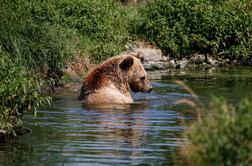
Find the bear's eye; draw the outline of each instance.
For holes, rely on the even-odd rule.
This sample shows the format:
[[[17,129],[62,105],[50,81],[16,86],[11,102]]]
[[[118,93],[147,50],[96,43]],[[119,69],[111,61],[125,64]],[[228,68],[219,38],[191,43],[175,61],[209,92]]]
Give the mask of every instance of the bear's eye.
[[[141,80],[144,80],[145,78],[145,76],[143,76],[142,75]]]

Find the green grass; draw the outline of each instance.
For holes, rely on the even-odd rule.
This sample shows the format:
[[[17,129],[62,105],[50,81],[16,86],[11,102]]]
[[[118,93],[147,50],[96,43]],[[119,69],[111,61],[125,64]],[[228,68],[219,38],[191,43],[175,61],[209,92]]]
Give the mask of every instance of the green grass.
[[[13,56],[17,57],[25,65],[37,70],[53,70],[58,74],[64,67],[64,62],[74,57],[78,52],[82,52],[84,55],[88,56],[95,62],[100,62],[105,59],[123,51],[125,46],[133,39],[129,32],[129,25],[131,21],[135,19],[136,13],[136,8],[123,6],[120,2],[113,0],[66,0],[60,1],[54,0],[40,1],[22,0],[20,1],[5,1],[0,8],[1,14],[0,19],[1,23],[0,32],[0,43],[7,52]]]

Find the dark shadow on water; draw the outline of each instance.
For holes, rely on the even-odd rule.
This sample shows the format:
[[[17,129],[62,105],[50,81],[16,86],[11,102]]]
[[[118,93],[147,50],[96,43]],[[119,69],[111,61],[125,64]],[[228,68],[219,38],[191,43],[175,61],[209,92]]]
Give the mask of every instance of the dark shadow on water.
[[[0,143],[0,165],[3,166],[31,166],[36,165],[39,163],[36,161],[40,161],[43,156],[39,155],[39,153],[34,148],[34,146],[35,142],[27,142],[22,140],[25,138],[19,137],[17,138],[13,138],[9,139],[4,143]]]

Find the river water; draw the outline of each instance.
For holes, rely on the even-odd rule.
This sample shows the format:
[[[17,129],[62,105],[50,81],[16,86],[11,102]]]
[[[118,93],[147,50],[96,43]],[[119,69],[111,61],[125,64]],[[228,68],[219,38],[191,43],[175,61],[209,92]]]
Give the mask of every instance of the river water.
[[[0,165],[70,165],[92,165],[96,166],[117,165],[173,165],[173,160],[180,157],[174,153],[179,146],[185,142],[181,134],[186,127],[195,120],[195,112],[187,107],[175,105],[176,100],[183,98],[192,99],[192,96],[181,87],[175,84],[175,80],[181,80],[191,87],[203,102],[207,102],[212,95],[226,97],[231,103],[237,103],[242,97],[247,96],[252,99],[252,68],[224,68],[222,69],[195,70],[189,71],[179,70],[175,71],[171,70],[163,71],[149,72],[151,80],[154,90],[150,93],[142,93],[132,94],[136,103],[129,105],[107,105],[102,107],[98,106],[88,106],[76,100],[77,92],[73,91],[65,92],[55,98],[52,105],[48,108],[43,108],[38,111],[37,118],[32,115],[27,115],[24,120],[24,126],[32,129],[32,133],[13,140],[0,144]]]

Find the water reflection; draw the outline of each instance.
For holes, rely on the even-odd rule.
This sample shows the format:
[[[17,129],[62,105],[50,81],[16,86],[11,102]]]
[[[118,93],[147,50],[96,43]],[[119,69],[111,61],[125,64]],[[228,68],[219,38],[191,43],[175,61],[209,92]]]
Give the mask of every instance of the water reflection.
[[[64,164],[73,165],[79,164],[88,165],[136,165],[140,164],[159,165],[163,164],[168,165],[172,163],[171,152],[175,150],[181,138],[180,134],[184,127],[184,123],[181,123],[184,118],[177,112],[171,109],[178,97],[190,97],[182,91],[177,85],[172,84],[154,83],[153,82],[154,91],[147,95],[142,93],[134,94],[135,104],[99,105],[87,105],[76,101],[74,96],[70,94],[65,96],[59,97],[50,108],[44,110],[40,110],[37,117],[28,116],[25,124],[29,127],[33,129],[32,137],[28,136],[21,138],[25,143],[31,146],[36,157],[34,165],[60,165]],[[29,153],[23,153],[24,149],[18,149],[18,155],[24,154],[29,156]],[[173,94],[168,92],[173,90]]]
[[[32,165],[33,162],[36,157],[31,144],[28,144],[24,143],[20,140],[16,139],[16,140],[7,141],[6,143],[0,143],[0,165],[17,165],[18,163],[22,163],[22,165]],[[20,150],[24,150],[23,155],[20,155]]]
[[[152,82],[154,89],[150,94],[137,93],[133,96],[136,102],[135,104],[121,105],[86,105],[76,101],[76,92],[72,93],[66,93],[55,100],[50,108],[44,109],[40,109],[36,117],[29,115],[25,117],[24,122],[25,126],[33,130],[32,134],[24,136],[20,139],[8,142],[4,144],[0,144],[0,165],[94,165],[98,166],[103,165],[137,165],[141,164],[152,165],[172,165],[173,153],[177,147],[183,140],[181,133],[195,118],[195,112],[183,106],[175,106],[175,100],[182,98],[192,99],[191,95],[186,92],[180,87],[174,84],[175,79],[179,79],[184,81],[199,95],[200,99],[204,98],[209,99],[209,92],[218,95],[223,95],[235,102],[246,94],[252,96],[251,75],[243,71],[239,73],[235,72],[227,73],[225,71],[221,74],[216,71],[211,72],[197,71],[188,73],[184,72],[173,73],[168,71],[154,74]],[[155,74],[158,78],[154,78]]]
[[[95,110],[88,107],[88,111],[93,111],[97,112],[97,116],[93,119],[98,125],[97,130],[105,132],[104,133],[103,137],[97,137],[95,141],[98,142],[102,142],[106,140],[114,143],[110,144],[107,144],[106,149],[109,151],[103,151],[98,154],[105,156],[109,156],[109,158],[116,158],[119,156],[125,156],[124,159],[129,160],[134,163],[137,163],[137,160],[141,155],[144,151],[148,151],[148,149],[141,148],[144,139],[144,135],[146,135],[146,130],[148,125],[145,121],[146,116],[142,116],[144,111],[142,106],[145,106],[142,104],[137,105],[119,105],[115,106],[115,104],[113,109],[97,109]]]
[[[85,156],[91,158],[94,157],[99,159],[99,163],[111,163],[130,164],[139,164],[148,161],[153,164],[158,161],[167,163],[167,158],[163,155],[152,155],[155,154],[162,154],[168,150],[160,148],[160,146],[167,147],[171,145],[157,141],[155,145],[151,142],[154,140],[148,141],[151,137],[157,134],[161,131],[177,131],[180,129],[176,126],[172,127],[168,127],[165,119],[168,117],[173,124],[177,122],[172,122],[175,112],[171,112],[163,115],[163,120],[159,119],[159,116],[155,110],[149,110],[149,106],[145,103],[138,103],[131,105],[113,105],[113,108],[107,109],[110,105],[94,107],[90,105],[83,105],[83,114],[85,118],[85,128],[82,132],[92,134],[92,140],[88,137],[84,142],[83,146],[77,148],[88,151],[89,155],[85,154]],[[80,131],[77,135],[73,133],[69,134],[73,137],[76,136],[80,136]],[[67,146],[73,147],[71,143]],[[155,129],[156,134],[152,133]],[[164,138],[161,139],[167,139],[165,136]],[[87,136],[85,133],[83,136]],[[92,152],[92,157],[90,155]]]

